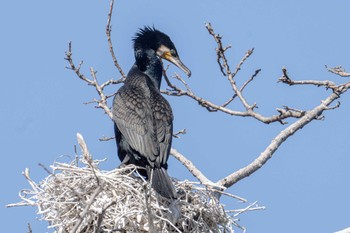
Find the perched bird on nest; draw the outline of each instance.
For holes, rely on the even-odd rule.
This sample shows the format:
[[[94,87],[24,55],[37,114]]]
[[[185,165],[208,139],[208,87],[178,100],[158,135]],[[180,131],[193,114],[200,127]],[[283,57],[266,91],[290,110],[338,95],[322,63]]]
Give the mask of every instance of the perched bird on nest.
[[[154,28],[149,27],[145,27],[138,32],[133,40],[134,44],[135,62],[128,74],[123,85],[118,91],[113,101],[113,119],[119,158],[123,164],[134,164],[145,169],[138,169],[139,173],[151,181],[152,186],[161,196],[171,199],[176,199],[177,197],[173,184],[167,173],[167,163],[171,147],[173,130],[173,117],[172,110],[167,100],[161,95],[160,90],[163,69],[162,58],[169,61],[184,71],[189,77],[191,74],[190,70],[181,62],[176,49],[173,43],[167,35]]]

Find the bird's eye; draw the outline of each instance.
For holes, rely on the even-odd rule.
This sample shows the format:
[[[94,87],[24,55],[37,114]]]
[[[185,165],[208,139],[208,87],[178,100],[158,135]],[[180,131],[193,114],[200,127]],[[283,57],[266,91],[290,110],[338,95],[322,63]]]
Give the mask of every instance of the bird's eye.
[[[172,56],[176,57],[177,55],[175,50],[173,49],[171,49],[170,52]]]

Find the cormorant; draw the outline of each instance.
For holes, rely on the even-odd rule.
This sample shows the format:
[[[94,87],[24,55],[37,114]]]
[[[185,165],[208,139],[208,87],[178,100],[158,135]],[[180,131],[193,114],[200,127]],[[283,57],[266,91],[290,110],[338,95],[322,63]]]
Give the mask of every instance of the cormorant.
[[[116,94],[113,101],[113,116],[114,126],[119,158],[123,164],[134,164],[143,168],[138,170],[141,175],[150,180],[153,188],[162,196],[171,199],[176,199],[177,197],[174,187],[167,173],[167,163],[171,147],[173,130],[173,117],[172,110],[167,100],[161,95],[160,90],[163,68],[161,58],[166,59],[181,69],[189,76],[192,75],[190,71],[180,60],[176,49],[173,43],[167,35],[154,28],[146,27],[138,31],[133,39],[134,45],[135,62],[128,74],[123,85]]]

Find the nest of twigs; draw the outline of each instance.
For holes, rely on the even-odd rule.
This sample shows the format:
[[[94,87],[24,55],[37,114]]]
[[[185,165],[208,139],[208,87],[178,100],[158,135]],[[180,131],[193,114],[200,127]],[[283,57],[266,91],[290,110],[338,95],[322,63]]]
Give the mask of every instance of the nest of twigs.
[[[173,181],[179,197],[177,203],[182,213],[174,221],[169,205],[169,200],[163,198],[150,188],[149,183],[136,174],[136,167],[131,165],[110,171],[104,171],[97,168],[100,161],[92,160],[89,154],[82,155],[80,167],[78,160],[70,163],[63,163],[55,162],[51,167],[50,175],[38,184],[30,178],[28,169],[23,173],[31,186],[31,190],[22,190],[20,195],[22,202],[10,206],[36,206],[41,219],[47,221],[55,233],[82,232],[191,232],[234,232],[233,227],[238,225],[235,221],[234,216],[229,215],[217,198],[219,196],[213,190],[209,190],[201,184],[187,181]]]

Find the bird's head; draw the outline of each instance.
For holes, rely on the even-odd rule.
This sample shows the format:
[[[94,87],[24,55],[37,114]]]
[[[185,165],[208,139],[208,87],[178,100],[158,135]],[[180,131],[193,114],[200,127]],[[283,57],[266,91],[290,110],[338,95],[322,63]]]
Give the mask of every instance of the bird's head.
[[[152,50],[159,57],[167,60],[175,65],[185,72],[189,78],[192,72],[184,65],[180,59],[174,44],[168,36],[153,27],[153,28],[147,26],[137,32],[133,40],[134,42],[134,51],[140,51],[144,52],[148,50]]]

